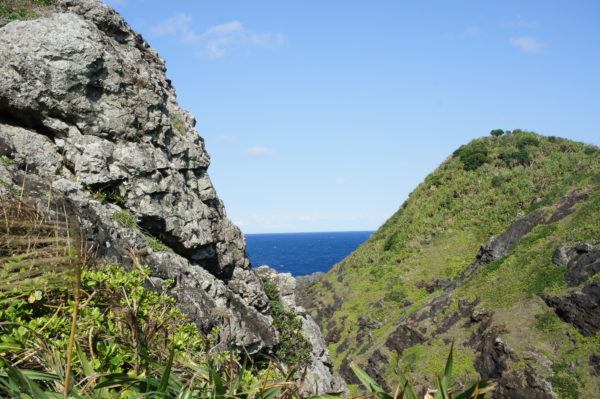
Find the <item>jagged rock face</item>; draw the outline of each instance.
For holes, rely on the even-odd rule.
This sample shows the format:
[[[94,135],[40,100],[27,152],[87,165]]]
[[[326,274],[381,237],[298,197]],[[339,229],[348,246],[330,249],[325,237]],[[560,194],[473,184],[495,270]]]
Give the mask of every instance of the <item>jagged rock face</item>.
[[[87,239],[95,243],[97,254],[108,262],[128,263],[127,249],[138,253],[148,246],[147,234],[160,240],[173,249],[174,253],[146,251],[142,261],[154,269],[157,279],[175,279],[176,286],[172,293],[196,323],[205,330],[221,326],[221,342],[229,347],[244,348],[250,353],[268,350],[278,343],[278,335],[266,311],[268,304],[261,282],[252,270],[245,252],[245,240],[238,228],[230,222],[207,174],[210,158],[204,148],[203,139],[196,133],[194,118],[177,105],[174,89],[165,75],[164,61],[113,9],[96,0],[62,0],[56,5],[55,12],[37,20],[12,22],[0,28],[0,154],[11,161],[0,165],[1,190],[5,193],[13,186],[46,186],[65,198],[77,214]],[[125,209],[135,215],[138,227],[120,225],[114,217]]]
[[[547,305],[553,307],[561,319],[574,325],[583,336],[592,336],[600,330],[600,280],[593,280],[586,284],[581,289],[575,288],[600,272],[600,250],[587,243],[577,242],[565,252],[565,244],[559,246],[554,253],[553,260],[554,264],[567,267],[566,280],[569,286],[574,288],[567,295],[563,296],[548,295],[543,298]]]
[[[348,392],[345,383],[338,375],[333,372],[333,363],[330,357],[327,345],[317,324],[303,307],[297,305],[296,297],[297,281],[290,273],[278,273],[273,269],[267,266],[262,266],[256,269],[257,273],[262,277],[268,278],[277,288],[282,303],[285,309],[294,311],[302,321],[302,327],[304,336],[308,339],[311,344],[312,348],[311,364],[305,375],[302,387],[305,395],[310,396],[334,392]]]

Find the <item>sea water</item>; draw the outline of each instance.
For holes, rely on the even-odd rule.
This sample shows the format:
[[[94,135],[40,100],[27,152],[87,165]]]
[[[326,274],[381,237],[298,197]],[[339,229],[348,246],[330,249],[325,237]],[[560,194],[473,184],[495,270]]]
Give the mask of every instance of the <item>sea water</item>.
[[[246,234],[247,250],[253,266],[267,265],[280,272],[288,272],[295,276],[307,275],[318,271],[323,272],[329,271],[331,267],[343,259],[370,237],[373,231],[355,231],[353,232],[332,232],[298,233],[256,234]]]

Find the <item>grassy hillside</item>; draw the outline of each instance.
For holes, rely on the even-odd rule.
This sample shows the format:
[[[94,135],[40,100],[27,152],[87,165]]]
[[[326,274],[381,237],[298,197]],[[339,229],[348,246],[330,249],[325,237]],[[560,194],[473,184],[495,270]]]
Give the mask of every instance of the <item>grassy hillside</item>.
[[[483,137],[461,147],[420,184],[396,213],[363,245],[339,264],[311,289],[311,311],[320,323],[329,342],[335,364],[348,377],[345,369],[349,360],[357,360],[372,370],[380,369],[382,377],[391,382],[397,371],[395,364],[421,378],[440,366],[451,339],[462,345],[456,368],[466,378],[478,374],[473,362],[478,356],[476,345],[463,342],[479,327],[474,324],[465,327],[450,323],[445,331],[435,329],[452,315],[460,315],[461,305],[470,304],[477,311],[493,313],[494,326],[503,326],[505,332],[498,334],[519,354],[532,348],[551,363],[560,364],[576,358],[582,359],[578,378],[590,389],[593,384],[586,356],[600,352],[598,336],[584,337],[571,325],[560,320],[541,298],[545,295],[565,293],[569,289],[565,280],[566,266],[552,266],[552,255],[559,244],[585,241],[598,245],[600,238],[600,152],[597,147],[554,137],[546,137],[530,132],[517,131],[507,135]],[[476,271],[468,278],[460,278],[475,260],[481,245],[507,229],[514,220],[544,207],[546,218],[544,222],[514,244],[508,255]],[[548,206],[575,189],[587,193],[586,200],[573,206],[574,212],[555,222],[549,222],[555,209]],[[409,322],[416,333],[395,342],[390,336],[398,335],[398,326]],[[414,315],[442,298],[444,302],[419,319]],[[555,381],[563,377],[563,371],[555,373]],[[563,342],[566,336],[574,337],[567,343]],[[386,362],[385,367],[372,365]],[[552,369],[545,376],[552,378]]]

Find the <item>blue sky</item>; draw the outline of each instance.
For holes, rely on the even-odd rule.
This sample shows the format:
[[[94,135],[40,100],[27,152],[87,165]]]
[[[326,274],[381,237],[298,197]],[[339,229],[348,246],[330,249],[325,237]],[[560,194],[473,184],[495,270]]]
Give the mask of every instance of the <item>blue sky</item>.
[[[413,189],[457,147],[496,128],[509,129],[519,128],[600,145],[600,1],[312,1],[227,1],[193,1],[107,0],[165,59],[181,105],[194,114],[212,160],[209,173],[230,217],[245,233],[360,230],[374,230],[393,214]]]

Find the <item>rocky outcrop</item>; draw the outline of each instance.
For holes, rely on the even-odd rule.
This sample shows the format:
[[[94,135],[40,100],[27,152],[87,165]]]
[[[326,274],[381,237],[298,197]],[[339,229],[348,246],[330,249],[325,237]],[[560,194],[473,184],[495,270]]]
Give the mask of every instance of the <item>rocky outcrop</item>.
[[[0,194],[19,193],[22,187],[26,195],[42,197],[46,191],[63,198],[70,212],[77,215],[82,232],[99,258],[112,263],[131,264],[133,256],[154,269],[154,284],[159,285],[167,278],[176,281],[171,293],[195,323],[205,331],[220,327],[220,342],[224,346],[254,353],[270,350],[278,341],[278,334],[266,312],[268,303],[260,280],[249,266],[243,234],[228,219],[207,173],[210,159],[196,130],[194,117],[177,105],[174,88],[166,77],[164,62],[140,35],[133,31],[114,10],[97,0],[61,0],[44,17],[28,21],[14,21],[0,28],[0,157]],[[157,239],[171,248],[172,252],[154,252],[147,247]]]
[[[20,194],[43,201],[49,195],[59,198],[65,209],[77,222],[88,247],[103,261],[127,266],[133,263],[148,264],[153,272],[148,285],[159,288],[171,279],[175,282],[168,291],[196,325],[207,332],[219,327],[219,345],[221,349],[232,348],[248,354],[270,353],[279,344],[279,334],[268,311],[269,303],[260,278],[250,264],[245,251],[245,240],[239,229],[229,221],[207,173],[210,159],[196,130],[194,117],[177,105],[174,88],[166,77],[165,63],[140,35],[133,31],[114,10],[97,0],[60,0],[40,19],[10,23],[0,28],[0,170],[0,195]],[[296,308],[294,296],[295,282],[291,277],[274,277],[286,304],[300,314],[306,336],[313,345],[313,359],[305,379],[305,392],[312,394],[343,390],[343,383],[331,373],[332,364],[317,324],[300,308]]]
[[[110,8],[98,1],[59,1],[56,12],[38,20],[13,22],[0,29],[0,45],[3,55],[0,61],[0,150],[7,161],[0,165],[3,190],[35,180],[66,199],[77,212],[84,235],[95,244],[96,255],[110,262],[129,263],[128,249],[136,252],[148,247],[148,240],[161,240],[175,253],[150,253],[142,261],[150,265],[158,278],[173,279],[178,283],[172,293],[194,321],[206,331],[220,325],[223,344],[253,353],[270,348],[278,342],[277,332],[266,314],[267,300],[260,281],[249,267],[243,235],[229,220],[207,174],[210,159],[196,130],[194,117],[177,106],[174,90],[166,76],[164,63],[157,53]],[[133,216],[126,226],[118,216]]]
[[[542,208],[527,215],[519,218],[512,222],[509,228],[496,237],[492,237],[488,242],[481,246],[475,260],[467,270],[463,276],[463,280],[471,276],[480,267],[498,260],[505,256],[509,253],[511,247],[520,239],[533,230],[536,226],[541,225],[554,223],[561,220],[572,213],[575,209],[576,205],[588,199],[588,192],[572,191],[552,204],[552,209],[548,208]]]
[[[262,266],[256,269],[259,276],[267,278],[276,286],[279,293],[281,301],[286,310],[294,311],[301,320],[303,333],[310,343],[312,347],[311,363],[303,376],[303,383],[302,388],[307,395],[316,395],[333,392],[348,392],[344,382],[338,375],[333,372],[333,363],[330,357],[325,340],[323,338],[320,329],[316,323],[303,307],[297,305],[296,300],[296,279],[289,273],[278,273],[273,269],[267,266]]]
[[[574,325],[583,336],[592,336],[600,330],[600,280],[587,281],[600,272],[600,250],[589,243],[581,242],[576,242],[567,251],[566,244],[560,245],[555,251],[553,257],[553,263],[558,266],[566,266],[565,280],[570,287],[575,287],[565,296],[548,295],[543,297],[547,305],[555,309],[556,314],[563,320]],[[582,288],[577,287],[584,284]]]
[[[462,351],[474,353],[473,366],[481,378],[495,380],[497,389],[491,394],[491,398],[525,398],[556,399],[556,394],[548,378],[553,372],[548,358],[534,347],[523,351],[514,350],[503,338],[507,331],[504,324],[496,320],[493,311],[482,307],[479,298],[456,297],[458,289],[477,273],[510,253],[515,244],[538,226],[551,224],[562,220],[576,210],[576,206],[590,198],[586,192],[572,191],[549,206],[515,219],[505,231],[481,246],[477,255],[463,273],[452,281],[424,280],[420,287],[430,293],[438,293],[408,314],[398,318],[380,340],[369,338],[370,332],[377,325],[364,314],[358,317],[357,323],[362,327],[356,335],[345,339],[337,347],[341,354],[347,348],[349,338],[364,344],[359,353],[361,366],[381,385],[390,391],[394,389],[389,377],[389,366],[408,350],[418,345],[426,348],[440,341],[448,345],[454,340],[457,353]],[[600,317],[600,280],[594,280],[582,288],[574,288],[570,294],[564,297],[550,296],[542,298],[548,306],[553,306],[560,318],[573,324],[583,335],[591,336],[598,330]],[[599,272],[598,257],[600,251],[588,243],[578,242],[566,249],[566,244],[559,247],[554,254],[555,265],[566,266],[565,280],[574,287],[586,281]],[[317,320],[325,326],[336,310],[319,303],[319,296],[314,294],[305,296],[312,310],[317,312]],[[344,359],[341,363],[339,371],[348,383],[358,383],[350,367],[350,360]],[[415,388],[424,394],[426,389],[436,385],[436,380],[428,380],[428,376],[419,376],[419,381],[415,383]],[[310,287],[301,292],[312,292]],[[329,332],[336,331],[328,327]]]

